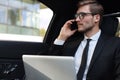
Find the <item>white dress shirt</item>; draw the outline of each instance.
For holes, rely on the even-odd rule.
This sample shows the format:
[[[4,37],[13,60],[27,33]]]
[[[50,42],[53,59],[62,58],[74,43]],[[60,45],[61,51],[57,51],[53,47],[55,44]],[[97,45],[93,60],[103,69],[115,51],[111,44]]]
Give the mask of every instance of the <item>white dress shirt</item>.
[[[86,77],[90,63],[90,62],[92,58],[95,47],[100,36],[101,32],[101,30],[98,31],[100,32],[98,32],[88,39],[92,39],[89,44],[89,48],[88,52],[87,63],[85,71],[83,76],[83,80],[86,80]],[[84,49],[86,45],[87,41],[88,40],[85,40],[89,38],[85,36],[86,37],[82,40],[84,41],[81,41],[81,43],[78,48],[75,54],[75,58],[74,56],[75,60],[75,64],[76,74],[77,74],[81,63],[82,55]],[[59,45],[63,45],[65,41],[59,40],[56,39],[54,43],[54,44]]]

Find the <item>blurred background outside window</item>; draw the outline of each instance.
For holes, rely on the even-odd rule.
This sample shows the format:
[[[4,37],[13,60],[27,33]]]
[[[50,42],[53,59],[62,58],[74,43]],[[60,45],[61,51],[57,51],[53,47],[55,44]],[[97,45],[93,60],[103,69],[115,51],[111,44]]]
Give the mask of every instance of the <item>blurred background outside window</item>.
[[[50,22],[53,15],[53,11],[43,4],[39,2],[36,0],[0,0],[0,40],[11,40],[28,41],[33,41],[42,42],[48,27]]]

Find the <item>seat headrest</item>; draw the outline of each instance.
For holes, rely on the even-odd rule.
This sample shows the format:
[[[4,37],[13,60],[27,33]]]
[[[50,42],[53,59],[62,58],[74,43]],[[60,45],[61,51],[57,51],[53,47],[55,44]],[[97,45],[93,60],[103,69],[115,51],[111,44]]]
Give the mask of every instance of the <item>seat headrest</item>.
[[[105,16],[107,17],[103,17],[103,19],[101,23],[100,27],[103,32],[108,35],[115,36],[115,35],[117,31],[118,25],[119,23],[118,18],[110,16]]]

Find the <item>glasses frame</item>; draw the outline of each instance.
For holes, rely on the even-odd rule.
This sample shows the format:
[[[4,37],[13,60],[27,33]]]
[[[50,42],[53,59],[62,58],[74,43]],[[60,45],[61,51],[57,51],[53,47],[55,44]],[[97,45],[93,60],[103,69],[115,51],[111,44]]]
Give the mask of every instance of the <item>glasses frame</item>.
[[[75,19],[79,17],[80,20],[83,20],[85,16],[89,15],[90,14],[93,16],[94,15],[96,15],[96,13],[90,13],[81,12],[76,14],[75,15]]]

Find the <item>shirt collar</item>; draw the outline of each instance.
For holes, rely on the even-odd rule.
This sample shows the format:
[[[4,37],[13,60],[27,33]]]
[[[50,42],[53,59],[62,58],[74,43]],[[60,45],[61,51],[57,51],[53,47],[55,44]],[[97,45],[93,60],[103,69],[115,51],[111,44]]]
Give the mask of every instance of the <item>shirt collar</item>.
[[[94,40],[98,40],[99,36],[100,38],[101,30],[98,31],[98,32],[89,38],[90,39]],[[84,40],[88,39],[88,37],[84,35]]]

